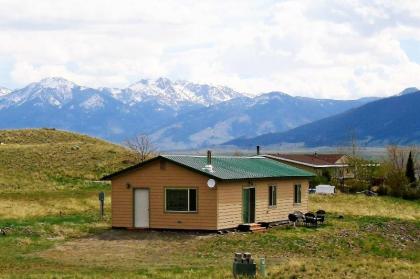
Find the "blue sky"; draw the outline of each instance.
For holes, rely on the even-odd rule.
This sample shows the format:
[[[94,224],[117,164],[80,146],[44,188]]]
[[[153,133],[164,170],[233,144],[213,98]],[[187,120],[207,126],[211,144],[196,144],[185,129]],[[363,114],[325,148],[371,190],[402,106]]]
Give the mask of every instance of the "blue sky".
[[[128,0],[111,1],[105,0],[42,0],[38,1],[10,0],[0,0],[0,86],[17,88],[49,76],[61,76],[82,85],[91,86],[124,87],[140,79],[164,76],[174,79],[183,79],[199,82],[226,85],[238,90],[255,94],[270,91],[281,91],[294,95],[324,98],[348,99],[374,95],[385,96],[394,94],[407,87],[420,85],[420,1],[405,0],[383,1],[253,1],[215,0],[211,1],[173,0],[150,1]]]

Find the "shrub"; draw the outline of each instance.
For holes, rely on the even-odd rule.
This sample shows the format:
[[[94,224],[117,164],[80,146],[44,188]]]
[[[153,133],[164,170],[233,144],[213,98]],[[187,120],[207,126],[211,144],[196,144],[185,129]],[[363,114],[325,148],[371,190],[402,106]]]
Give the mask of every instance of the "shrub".
[[[376,192],[379,194],[377,195],[385,196],[383,195],[387,195],[389,190],[387,186],[383,185],[382,185],[380,186],[379,186]]]
[[[408,180],[403,171],[395,169],[392,169],[386,174],[384,182],[389,188],[389,194],[396,197],[402,197],[403,193],[405,192],[406,188],[409,183]]]
[[[367,181],[363,180],[355,179],[350,180],[346,181],[346,185],[350,193],[354,193],[362,191],[367,190],[369,189],[370,185]]]
[[[412,200],[420,199],[420,187],[417,185],[413,185],[415,186],[410,185],[405,188],[402,194],[403,199]]]
[[[318,185],[323,184],[328,184],[329,182],[329,181],[326,177],[322,176],[318,176],[320,175],[313,177],[310,181],[310,188],[313,188]]]

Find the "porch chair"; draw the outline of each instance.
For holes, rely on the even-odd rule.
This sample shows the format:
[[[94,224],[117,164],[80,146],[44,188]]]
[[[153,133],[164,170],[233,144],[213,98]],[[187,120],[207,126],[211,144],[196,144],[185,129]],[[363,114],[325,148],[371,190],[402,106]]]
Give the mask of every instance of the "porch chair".
[[[293,226],[296,227],[296,223],[298,220],[298,216],[296,214],[292,213],[291,212],[288,216],[288,218],[289,222],[293,223]]]
[[[304,222],[306,226],[310,226],[312,225],[316,227],[317,227],[317,220],[316,215],[311,212],[309,212],[304,215],[304,218],[305,216]]]
[[[326,212],[323,210],[318,210],[316,213],[316,217],[318,221],[322,224],[324,223],[325,217]]]

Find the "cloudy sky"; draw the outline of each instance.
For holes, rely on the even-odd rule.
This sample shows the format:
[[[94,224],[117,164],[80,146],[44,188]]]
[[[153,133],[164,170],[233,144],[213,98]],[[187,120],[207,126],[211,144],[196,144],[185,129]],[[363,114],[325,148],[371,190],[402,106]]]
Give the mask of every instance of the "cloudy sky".
[[[344,99],[376,95],[384,96],[394,94],[409,86],[420,86],[420,1],[408,0],[370,1],[325,1],[207,0],[165,0],[153,1],[125,0],[39,0],[35,1],[13,0],[0,0],[0,85],[15,89],[48,76],[61,76],[80,84],[94,87],[101,86],[124,87],[142,78],[153,78],[164,76],[174,79],[184,79],[199,82],[226,85],[240,91],[256,93],[276,90],[303,96]]]

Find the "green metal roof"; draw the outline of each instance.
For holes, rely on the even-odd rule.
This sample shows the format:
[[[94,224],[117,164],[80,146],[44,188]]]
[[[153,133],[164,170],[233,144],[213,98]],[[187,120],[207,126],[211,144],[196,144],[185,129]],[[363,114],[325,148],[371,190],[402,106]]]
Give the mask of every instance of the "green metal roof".
[[[315,175],[310,172],[302,170],[274,160],[260,156],[247,157],[233,156],[212,156],[211,160],[213,172],[206,170],[207,157],[205,156],[179,155],[162,155],[160,156],[178,164],[200,172],[208,176],[224,180],[266,178],[297,177],[311,177]]]

